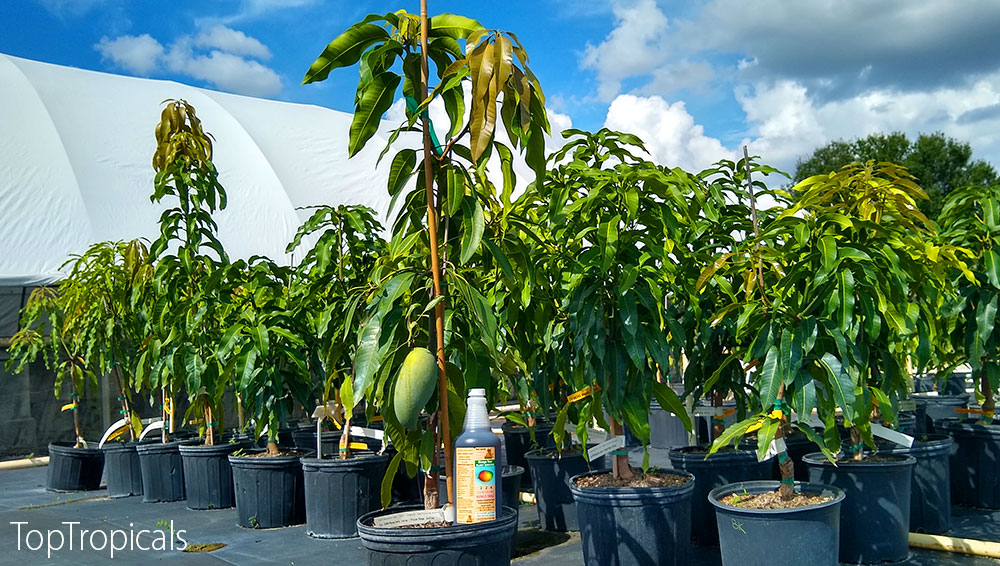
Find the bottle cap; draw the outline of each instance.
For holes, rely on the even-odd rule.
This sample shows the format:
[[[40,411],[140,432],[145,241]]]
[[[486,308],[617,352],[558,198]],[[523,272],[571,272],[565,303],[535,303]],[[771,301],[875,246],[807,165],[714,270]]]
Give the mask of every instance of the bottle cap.
[[[476,397],[481,397],[486,398],[486,390],[483,388],[473,388],[469,390],[469,398]]]

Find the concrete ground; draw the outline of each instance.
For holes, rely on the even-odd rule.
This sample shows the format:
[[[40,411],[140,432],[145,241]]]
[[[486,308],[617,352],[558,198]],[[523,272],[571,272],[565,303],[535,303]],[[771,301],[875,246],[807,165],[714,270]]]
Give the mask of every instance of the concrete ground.
[[[244,529],[236,526],[236,510],[191,511],[187,509],[184,502],[147,504],[138,497],[110,500],[104,491],[55,494],[44,490],[46,467],[0,472],[0,565],[66,564],[85,566],[113,563],[132,564],[158,563],[184,565],[227,565],[366,564],[365,552],[358,539],[334,541],[312,539],[306,535],[304,526],[265,530]],[[539,531],[536,507],[525,505],[520,508],[521,521],[514,564],[518,566],[566,566],[583,564],[579,534],[547,533]],[[953,536],[1000,542],[1000,511],[986,511],[955,506]],[[912,548],[909,558],[900,564],[910,566],[1000,566],[1000,560]],[[114,530],[137,533],[135,540],[126,541],[127,534],[117,534],[117,547],[133,545],[132,549],[116,551],[111,558],[110,544],[102,551],[91,548],[101,546],[101,535],[91,539],[92,533],[85,533],[89,547],[81,550],[79,536],[84,530],[110,532]],[[192,553],[169,549],[168,534],[156,536],[155,531],[168,533],[172,524],[175,535],[175,548],[184,539],[189,545],[221,543],[225,545],[210,552]],[[691,564],[709,566],[722,565],[718,548],[695,547]],[[48,556],[43,541],[49,530],[69,533],[71,523],[74,541],[63,540],[61,549]],[[653,464],[664,465],[665,451],[653,450]],[[167,550],[139,551],[138,546],[157,548],[163,544]],[[58,546],[60,534],[51,534],[53,547]]]

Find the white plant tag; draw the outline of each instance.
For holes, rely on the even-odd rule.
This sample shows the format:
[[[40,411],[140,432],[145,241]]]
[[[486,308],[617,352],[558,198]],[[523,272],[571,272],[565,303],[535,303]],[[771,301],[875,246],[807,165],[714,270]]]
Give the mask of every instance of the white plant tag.
[[[709,417],[722,416],[725,409],[724,407],[700,406],[696,406],[693,412],[694,416],[699,417]]]
[[[382,430],[368,428],[355,426],[352,426],[350,430],[351,435],[365,437],[380,440],[384,439],[384,431]]]
[[[911,412],[916,410],[916,404],[914,399],[905,399],[900,401],[899,408],[900,411],[911,411]]]
[[[599,442],[597,443],[607,440],[608,434],[606,431],[594,428],[588,428],[587,431],[588,437],[588,441]],[[574,438],[577,438],[577,425],[574,423],[566,422],[564,426],[566,432]]]
[[[785,442],[783,438],[775,438],[771,443],[769,447],[764,456],[762,461],[773,457],[782,452],[788,451],[787,450]]]
[[[588,457],[589,461],[593,461],[617,449],[625,447],[625,440],[624,436],[616,436],[589,449],[588,450]]]
[[[445,513],[443,509],[436,509],[432,510],[422,510],[397,513],[376,517],[374,519],[374,526],[380,528],[390,528],[403,526],[445,522]]]
[[[335,415],[336,405],[335,401],[330,401],[323,405],[317,405],[313,412],[311,416],[313,419],[320,418],[324,418]]]
[[[889,429],[881,425],[872,423],[871,428],[874,435],[900,445],[911,447],[914,441],[914,437]]]

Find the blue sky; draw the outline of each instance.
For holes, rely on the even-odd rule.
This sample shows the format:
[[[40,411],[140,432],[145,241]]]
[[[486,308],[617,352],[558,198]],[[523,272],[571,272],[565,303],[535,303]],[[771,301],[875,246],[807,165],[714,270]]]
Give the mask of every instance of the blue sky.
[[[786,0],[598,1],[543,0],[498,2],[430,0],[430,13],[453,12],[475,18],[485,26],[516,32],[526,47],[559,124],[589,129],[605,126],[641,135],[657,162],[694,169],[740,153],[745,142],[767,162],[791,171],[797,158],[834,139],[848,139],[878,131],[902,131],[910,135],[938,131],[972,143],[976,156],[1000,165],[1000,27],[1000,2],[989,0],[882,0],[875,2],[857,0],[790,2]],[[302,75],[329,40],[368,13],[419,9],[419,2],[288,0],[6,0],[0,4],[0,53],[93,70],[177,81],[220,90],[351,111],[356,75],[350,70],[335,72],[324,84],[300,86]]]

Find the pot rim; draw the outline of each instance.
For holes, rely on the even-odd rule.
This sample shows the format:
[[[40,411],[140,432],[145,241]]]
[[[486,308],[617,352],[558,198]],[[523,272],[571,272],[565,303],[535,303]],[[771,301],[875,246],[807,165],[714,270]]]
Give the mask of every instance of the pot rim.
[[[427,539],[438,540],[443,536],[454,538],[466,534],[479,534],[485,531],[497,530],[501,531],[517,525],[518,513],[515,509],[502,505],[502,517],[498,520],[468,524],[453,524],[447,527],[439,527],[416,529],[397,528],[393,527],[381,528],[366,524],[377,516],[416,510],[424,510],[422,505],[396,507],[369,512],[359,517],[356,524],[360,538],[372,541],[399,545],[418,544]]]
[[[888,461],[874,462],[869,460],[855,461],[839,461],[835,464],[830,462],[821,452],[813,452],[803,456],[803,462],[812,465],[820,465],[828,467],[840,468],[856,470],[859,469],[878,469],[899,467],[914,466],[918,460],[909,454],[890,454],[894,457],[899,457],[898,461]],[[866,454],[872,455],[871,451]]]
[[[56,453],[60,453],[64,455],[77,455],[84,456],[103,455],[103,449],[96,447],[98,443],[88,443],[88,448],[78,448],[74,447],[75,442],[59,441],[54,442],[50,442],[48,446],[48,450],[51,456],[54,447]]]
[[[728,513],[751,515],[775,516],[788,515],[840,505],[846,497],[845,492],[839,488],[830,485],[817,483],[796,481],[794,485],[795,491],[800,494],[804,488],[809,493],[821,494],[824,490],[832,493],[833,499],[829,501],[800,507],[773,509],[760,509],[736,507],[725,504],[717,499],[721,496],[730,494],[740,489],[747,490],[754,494],[775,490],[782,484],[778,480],[753,480],[727,484],[711,490],[707,496],[708,501],[718,510]]]
[[[687,482],[679,486],[649,487],[582,487],[577,485],[577,479],[584,477],[609,473],[613,470],[608,469],[592,471],[576,475],[570,478],[568,485],[575,498],[579,497],[591,499],[645,500],[651,498],[673,497],[682,496],[693,492],[695,486],[696,478],[693,474],[682,470],[657,468],[658,472],[689,478]]]

